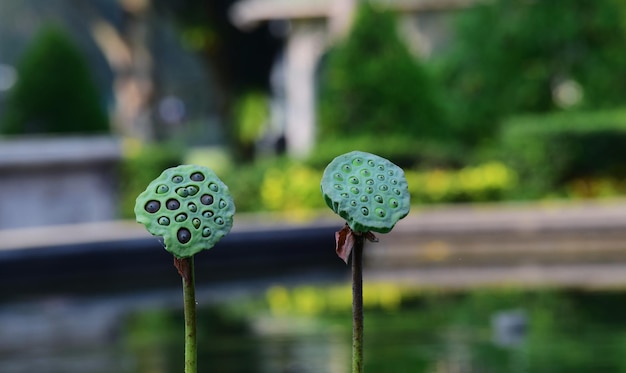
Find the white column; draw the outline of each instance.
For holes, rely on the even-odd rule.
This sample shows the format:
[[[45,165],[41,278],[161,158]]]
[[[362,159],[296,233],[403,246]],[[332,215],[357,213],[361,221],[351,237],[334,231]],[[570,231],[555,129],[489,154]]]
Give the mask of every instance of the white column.
[[[308,155],[314,145],[316,121],[316,110],[315,73],[318,62],[326,46],[326,34],[324,30],[325,25],[321,23],[317,26],[311,23],[307,24],[294,23],[287,43],[285,57],[286,122],[286,131],[287,151],[289,155],[302,158]]]

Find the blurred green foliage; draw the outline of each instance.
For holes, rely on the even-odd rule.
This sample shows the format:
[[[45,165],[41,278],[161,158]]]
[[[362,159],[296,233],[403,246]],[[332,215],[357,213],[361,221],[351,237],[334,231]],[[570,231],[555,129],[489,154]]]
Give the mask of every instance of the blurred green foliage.
[[[351,32],[344,41],[331,50],[321,75],[319,102],[319,138],[321,143],[332,137],[348,137],[368,134],[376,139],[390,135],[395,135],[425,139],[441,139],[447,135],[447,122],[441,95],[429,72],[409,50],[398,34],[395,15],[387,11],[378,9],[370,2],[361,2]]]
[[[135,219],[134,207],[137,196],[146,189],[148,185],[162,173],[165,169],[177,166],[182,163],[183,154],[179,147],[172,145],[147,145],[134,150],[123,158],[120,171],[120,201],[121,205],[120,210],[120,215],[125,218]]]
[[[520,181],[516,195],[530,197],[540,197],[554,191],[562,190],[568,184],[578,180],[623,179],[626,173],[626,110],[556,113],[548,115],[517,117],[504,122],[501,138],[502,159],[518,173]]]
[[[618,0],[591,1],[581,0],[528,1],[524,0],[500,0],[481,3],[461,13],[454,41],[441,66],[441,78],[449,93],[449,107],[458,135],[466,144],[474,145],[493,139],[501,121],[508,116],[523,113],[541,113],[562,109],[564,104],[553,96],[565,84],[581,89],[582,101],[568,104],[588,109],[612,107],[623,104],[626,99],[626,71],[623,67],[626,62],[626,2]]]
[[[91,77],[88,65],[80,50],[73,43],[70,37],[60,28],[53,26],[48,26],[41,29],[17,66],[18,78],[16,85],[10,90],[5,110],[0,121],[0,133],[9,134],[89,133],[109,133],[109,123],[104,103]]]

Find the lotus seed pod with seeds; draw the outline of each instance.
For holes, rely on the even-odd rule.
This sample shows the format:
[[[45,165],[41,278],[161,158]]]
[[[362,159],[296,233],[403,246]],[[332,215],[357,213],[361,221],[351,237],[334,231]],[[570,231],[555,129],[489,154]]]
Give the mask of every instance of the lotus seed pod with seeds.
[[[146,190],[137,197],[136,204],[134,209],[137,221],[145,226],[150,233],[156,236],[162,236],[167,250],[179,258],[189,257],[204,249],[210,249],[224,236],[231,230],[235,208],[234,203],[228,188],[216,175],[213,171],[205,167],[190,165],[184,165],[167,169],[156,179],[149,184]]]
[[[356,232],[367,232],[371,231],[385,233],[390,232],[398,221],[408,215],[410,208],[410,196],[408,190],[408,186],[403,170],[388,160],[373,154],[359,151],[354,151],[335,158],[326,168],[322,177],[321,190],[327,205],[336,213],[346,220],[350,228]]]

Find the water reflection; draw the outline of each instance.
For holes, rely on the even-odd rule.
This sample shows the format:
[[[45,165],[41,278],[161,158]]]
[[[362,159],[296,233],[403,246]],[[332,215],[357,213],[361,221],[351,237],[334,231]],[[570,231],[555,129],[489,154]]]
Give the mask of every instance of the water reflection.
[[[393,302],[380,300],[388,297],[385,286],[369,290],[370,303],[365,312],[366,320],[365,356],[368,371],[377,372],[461,373],[468,372],[615,372],[626,371],[623,353],[626,348],[626,298],[624,292],[536,291],[493,290],[463,293],[419,292],[412,290],[398,290]],[[183,366],[182,311],[175,301],[136,302],[136,298],[80,300],[57,299],[0,306],[0,373],[38,372],[43,373],[72,372],[167,373],[180,372]],[[350,370],[350,299],[339,295],[349,292],[349,285],[285,288],[280,287],[214,303],[202,302],[198,313],[199,349],[199,372],[248,373],[303,373],[316,372],[343,373]]]

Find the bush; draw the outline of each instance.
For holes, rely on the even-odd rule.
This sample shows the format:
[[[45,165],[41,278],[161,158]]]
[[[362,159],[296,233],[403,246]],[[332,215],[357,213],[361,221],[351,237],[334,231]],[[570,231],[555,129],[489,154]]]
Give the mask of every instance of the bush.
[[[499,0],[476,5],[461,14],[453,44],[445,60],[442,77],[449,88],[449,96],[453,104],[452,112],[461,138],[471,144],[477,144],[496,136],[501,120],[515,114],[542,113],[562,108],[563,103],[556,100],[553,93],[564,84],[582,90],[582,100],[577,105],[582,108],[593,109],[614,107],[625,104],[626,96],[626,71],[623,67],[626,60],[626,17],[626,2],[619,0],[591,1],[583,0],[551,1]],[[575,100],[565,105],[575,104]]]
[[[355,135],[340,138],[334,137],[328,138],[316,145],[315,149],[305,162],[315,168],[322,169],[336,157],[349,151],[358,150],[373,153],[388,159],[397,165],[405,169],[416,168],[459,168],[467,163],[467,157],[461,149],[452,142],[421,141],[405,135],[389,135],[383,136],[361,135]]]
[[[137,150],[123,159],[121,169],[120,201],[121,203],[120,212],[123,218],[135,218],[134,207],[137,196],[146,189],[150,182],[157,178],[165,169],[177,166],[182,163],[182,154],[178,147],[172,146],[154,145],[150,145]]]
[[[98,91],[90,76],[89,67],[80,52],[63,31],[52,26],[42,29],[17,66],[18,74],[18,81],[9,94],[6,105],[6,110],[0,122],[0,133],[9,134],[64,133],[88,133],[109,132],[108,118]]]
[[[399,135],[414,138],[441,138],[448,135],[442,101],[428,72],[410,52],[399,36],[394,15],[387,11],[378,10],[369,2],[361,2],[355,19],[353,28],[345,41],[329,52],[327,64],[321,74],[319,125],[320,143],[334,137],[343,137],[367,134],[379,138],[390,135]]]
[[[579,113],[573,112],[536,116],[519,117],[505,122],[501,138],[502,157],[519,175],[521,181],[519,185],[521,195],[535,197],[559,190],[574,180],[583,179],[623,178],[626,172],[626,110]]]

